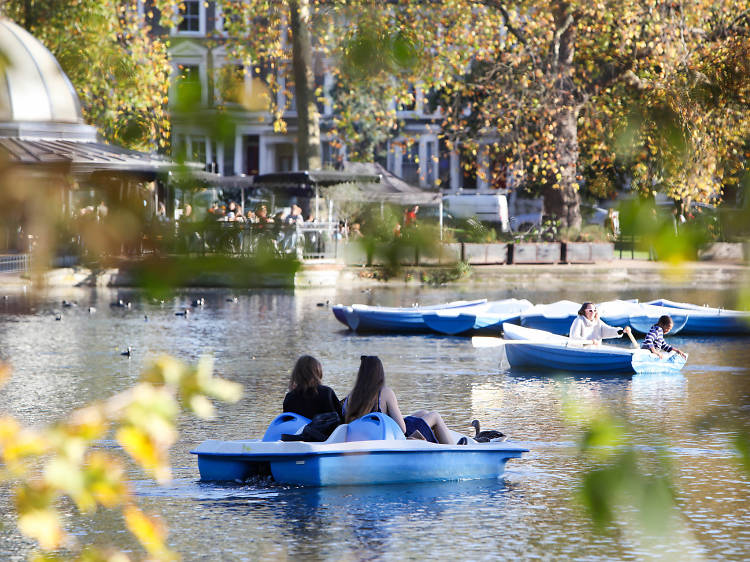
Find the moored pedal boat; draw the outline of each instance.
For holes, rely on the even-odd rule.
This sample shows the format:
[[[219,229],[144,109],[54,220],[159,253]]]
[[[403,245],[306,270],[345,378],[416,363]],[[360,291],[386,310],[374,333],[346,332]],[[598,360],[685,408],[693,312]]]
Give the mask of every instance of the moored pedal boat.
[[[507,299],[498,301],[491,301],[473,306],[450,309],[427,311],[423,312],[423,318],[426,325],[435,332],[450,335],[455,335],[469,332],[474,333],[480,333],[484,331],[498,331],[504,322],[518,323],[522,312],[533,307],[532,303],[524,299]]]
[[[282,414],[273,421],[262,440],[223,441],[207,439],[191,452],[197,455],[201,481],[242,481],[255,476],[271,475],[275,482],[306,486],[359,485],[500,478],[508,459],[519,457],[529,449],[503,440],[480,444],[468,437],[466,445],[447,445],[405,438],[396,422],[383,413],[372,413],[350,423],[339,426],[325,442],[281,441],[281,433],[298,433],[309,420],[295,414]]]
[[[682,334],[705,334],[710,335],[733,334],[750,334],[750,312],[697,305],[689,303],[677,302],[665,299],[659,299],[646,303],[662,310],[673,318],[682,314],[688,314],[687,322],[682,329]]]
[[[430,332],[430,328],[425,324],[423,316],[424,312],[439,310],[464,308],[486,303],[486,299],[468,301],[462,300],[427,306],[403,307],[390,307],[372,306],[361,304],[355,304],[350,306],[340,305],[334,305],[333,310],[334,314],[339,321],[343,318],[346,325],[352,330],[359,332],[423,333]]]
[[[630,326],[634,331],[646,335],[650,329],[665,312],[663,308],[646,303],[639,303],[635,301],[621,300],[602,302],[598,307],[600,317],[606,324],[616,327]],[[680,332],[685,326],[688,320],[688,311],[675,311],[670,315],[673,321],[673,326],[669,333],[670,337]]]
[[[623,373],[679,372],[685,364],[685,359],[675,352],[662,359],[648,350],[634,349],[604,344],[596,345],[573,340],[567,337],[510,324],[503,324],[504,339],[509,340],[504,346],[510,369],[539,368],[577,372]]]

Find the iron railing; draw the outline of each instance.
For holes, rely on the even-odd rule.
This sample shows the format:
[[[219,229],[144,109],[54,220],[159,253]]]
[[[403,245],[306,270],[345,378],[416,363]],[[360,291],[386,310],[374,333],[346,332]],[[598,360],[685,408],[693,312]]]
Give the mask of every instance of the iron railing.
[[[31,262],[31,256],[28,254],[0,254],[0,274],[6,274],[29,273]]]

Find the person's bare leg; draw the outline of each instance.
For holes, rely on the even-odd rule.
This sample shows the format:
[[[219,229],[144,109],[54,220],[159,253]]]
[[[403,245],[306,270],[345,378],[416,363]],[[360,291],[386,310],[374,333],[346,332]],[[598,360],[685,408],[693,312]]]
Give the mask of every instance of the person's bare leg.
[[[453,444],[451,433],[440,414],[436,412],[431,412],[424,410],[420,410],[412,414],[413,416],[421,418],[431,427],[439,443],[444,444]]]

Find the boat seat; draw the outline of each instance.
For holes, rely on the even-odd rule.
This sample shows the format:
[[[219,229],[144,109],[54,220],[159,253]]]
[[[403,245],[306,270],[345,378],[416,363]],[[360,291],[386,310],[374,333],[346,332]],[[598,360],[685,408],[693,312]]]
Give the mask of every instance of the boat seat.
[[[278,415],[269,425],[262,439],[263,442],[272,441],[280,441],[282,434],[298,434],[310,421],[308,418],[292,412],[287,412]]]
[[[348,424],[346,442],[376,440],[402,440],[406,439],[398,424],[390,417],[380,412],[374,412],[361,417]]]
[[[347,441],[348,424],[342,424],[335,429],[324,443],[328,444],[342,443]]]

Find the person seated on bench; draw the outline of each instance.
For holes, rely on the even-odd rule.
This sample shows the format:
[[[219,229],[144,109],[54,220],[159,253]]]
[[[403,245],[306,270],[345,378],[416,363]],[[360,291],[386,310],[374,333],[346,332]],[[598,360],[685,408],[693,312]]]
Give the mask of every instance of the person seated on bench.
[[[283,406],[283,412],[293,412],[311,420],[318,414],[330,412],[335,412],[343,419],[341,404],[334,391],[330,387],[322,385],[323,373],[322,367],[319,361],[310,355],[303,355],[297,361],[292,371],[289,383],[289,390],[284,399]]]
[[[584,302],[571,326],[569,333],[570,340],[587,340],[591,341],[596,345],[600,344],[602,339],[619,337],[631,331],[629,326],[622,328],[617,328],[610,326],[602,321],[599,317],[598,311],[593,303],[589,302]]]
[[[373,412],[382,412],[395,420],[407,437],[411,436],[418,430],[426,440],[447,444],[453,444],[451,433],[439,413],[421,410],[410,416],[403,417],[401,413],[395,393],[385,385],[385,377],[384,370],[381,360],[376,356],[367,356],[363,355],[354,387],[344,400],[342,406],[346,423]]]

